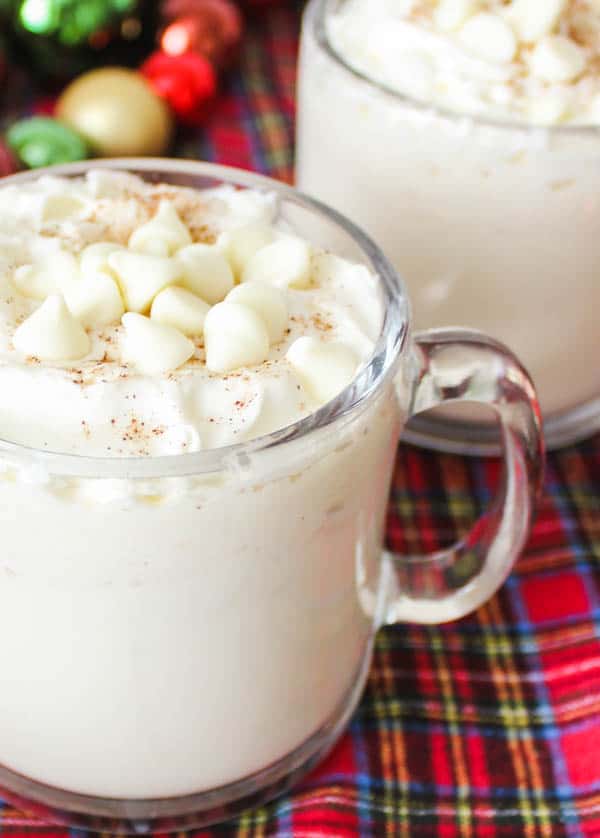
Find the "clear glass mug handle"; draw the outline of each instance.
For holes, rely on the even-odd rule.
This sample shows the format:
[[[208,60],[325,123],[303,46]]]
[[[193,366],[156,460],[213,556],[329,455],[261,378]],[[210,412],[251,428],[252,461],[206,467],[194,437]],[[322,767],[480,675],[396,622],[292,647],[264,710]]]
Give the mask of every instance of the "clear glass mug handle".
[[[504,582],[526,541],[543,475],[544,447],[538,403],[530,378],[519,362],[506,347],[480,333],[461,329],[442,329],[419,333],[414,338],[414,365],[409,416],[439,405],[465,401],[482,403],[493,408],[499,419],[503,445],[504,467],[500,486],[496,498],[465,539],[452,547],[427,556],[414,557],[384,553],[385,585],[388,596],[384,624],[405,621],[424,623],[440,623],[458,618],[474,610],[491,597]]]

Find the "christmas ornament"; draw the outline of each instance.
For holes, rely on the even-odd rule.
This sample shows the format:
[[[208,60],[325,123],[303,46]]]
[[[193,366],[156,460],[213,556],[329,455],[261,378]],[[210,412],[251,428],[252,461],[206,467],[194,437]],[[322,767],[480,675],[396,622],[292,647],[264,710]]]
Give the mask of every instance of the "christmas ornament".
[[[201,121],[205,114],[208,106],[215,96],[217,88],[217,79],[212,65],[204,56],[192,53],[176,56],[171,56],[161,52],[156,52],[141,66],[141,71],[158,95],[166,100],[177,117],[184,122],[195,124]]]
[[[150,55],[137,73],[122,66],[107,66],[85,73],[66,87],[55,106],[59,121],[50,118],[54,113],[54,93],[51,85],[46,99],[39,99],[33,110],[39,116],[16,124],[7,134],[8,143],[23,164],[32,167],[81,159],[89,154],[104,156],[164,155],[174,132],[174,117],[187,124],[200,125],[206,118],[217,91],[217,71],[231,67],[242,37],[243,24],[241,12],[231,0],[165,0],[161,4],[150,0],[0,0],[0,35],[5,32],[27,48],[18,52],[31,66],[30,56],[35,54],[34,69],[44,68],[48,82],[93,56],[101,55],[104,62],[115,42],[129,44],[127,59],[134,60],[133,42],[146,44],[147,49],[153,45],[159,11],[163,26],[159,39],[160,49]],[[15,166],[0,150],[0,175]],[[2,71],[2,46],[0,42],[0,76]]]
[[[13,124],[7,133],[6,138],[9,147],[17,156],[21,162],[31,169],[55,164],[73,162],[84,159],[88,156],[88,147],[82,137],[66,125],[54,119],[47,117],[32,117]]]
[[[123,68],[114,67],[98,69],[85,74],[73,82],[64,90],[57,103],[57,115],[65,122],[84,136],[97,156],[110,157],[148,155],[161,156],[168,149],[173,131],[173,120],[167,105],[152,89],[147,81],[138,73]]]
[[[0,15],[3,19],[2,30],[15,41],[15,54],[27,67],[53,77],[69,77],[93,65],[101,52],[111,51],[110,59],[122,63],[137,62],[151,44],[155,31],[155,2],[140,0],[0,0]]]
[[[167,0],[162,9],[163,18],[169,22],[161,35],[160,42],[163,52],[173,56],[181,55],[188,52],[195,52],[205,56],[218,68],[227,68],[234,60],[241,40],[243,27],[241,12],[230,0]]]
[[[11,150],[4,142],[0,141],[0,177],[6,176],[15,173],[18,169],[18,164],[16,159]]]

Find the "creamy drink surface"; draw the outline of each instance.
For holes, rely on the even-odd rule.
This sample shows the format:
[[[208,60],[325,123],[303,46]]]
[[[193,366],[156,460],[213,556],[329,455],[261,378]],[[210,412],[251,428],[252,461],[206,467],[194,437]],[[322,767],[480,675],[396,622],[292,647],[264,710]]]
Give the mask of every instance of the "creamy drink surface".
[[[0,699],[0,764],[35,780],[70,791],[115,798],[174,797],[218,787],[245,778],[285,757],[333,718],[356,684],[372,637],[379,578],[383,517],[399,417],[396,401],[385,391],[354,421],[286,444],[216,472],[140,478],[62,474],[46,461],[35,464],[6,449],[0,457],[0,524],[3,546],[0,562],[0,627],[4,676]],[[313,247],[280,220],[275,195],[223,186],[200,192],[164,184],[150,185],[127,173],[95,171],[80,179],[45,178],[0,189],[0,439],[37,450],[136,461],[205,451],[259,438],[311,415],[346,387],[371,356],[384,320],[378,279],[365,268]]]
[[[600,351],[600,335],[594,318],[600,299],[597,273],[600,262],[600,148],[596,129],[600,124],[600,6],[590,0],[396,0],[351,0],[329,4],[314,0],[305,17],[300,70],[297,180],[300,188],[335,206],[370,232],[406,279],[414,307],[416,328],[456,325],[478,328],[510,345],[532,372],[546,417],[577,407],[600,395],[600,370],[594,360]]]

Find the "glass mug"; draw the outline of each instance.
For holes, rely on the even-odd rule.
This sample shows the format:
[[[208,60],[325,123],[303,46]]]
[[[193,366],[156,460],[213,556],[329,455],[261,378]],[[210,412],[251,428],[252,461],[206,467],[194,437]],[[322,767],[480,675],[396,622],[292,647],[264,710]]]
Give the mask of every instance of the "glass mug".
[[[600,431],[600,370],[597,364],[581,362],[600,353],[600,336],[595,317],[600,301],[597,265],[600,261],[600,130],[596,127],[515,125],[438,109],[397,93],[354,69],[331,42],[326,21],[349,0],[311,0],[304,13],[299,67],[296,174],[298,187],[348,215],[374,238],[407,282],[417,329],[453,324],[478,328],[510,345],[533,375],[545,420],[545,434],[549,447],[559,447]],[[461,409],[421,416],[412,423],[406,438],[444,450],[485,453],[496,452],[496,430],[476,411]]]
[[[321,246],[364,264],[380,278],[386,319],[372,358],[352,384],[315,414],[262,438],[224,448],[160,458],[94,458],[35,450],[6,441],[0,442],[0,525],[4,546],[0,562],[0,669],[0,794],[54,822],[110,831],[174,830],[223,820],[286,789],[327,753],[343,731],[360,698],[369,668],[374,636],[379,626],[404,620],[431,623],[459,618],[488,599],[504,581],[526,540],[542,472],[542,441],[536,396],[527,374],[507,349],[480,334],[452,329],[411,335],[408,303],[401,280],[376,246],[348,219],[288,187],[257,175],[204,163],[148,159],[77,163],[48,171],[70,177],[100,166],[132,171],[147,179],[198,188],[224,183],[273,191],[278,199],[278,219]],[[505,474],[498,497],[470,537],[454,547],[426,557],[400,557],[383,551],[386,508],[397,443],[407,417],[441,403],[474,399],[494,408],[504,438]],[[31,172],[6,179],[5,184],[27,183],[39,175]]]

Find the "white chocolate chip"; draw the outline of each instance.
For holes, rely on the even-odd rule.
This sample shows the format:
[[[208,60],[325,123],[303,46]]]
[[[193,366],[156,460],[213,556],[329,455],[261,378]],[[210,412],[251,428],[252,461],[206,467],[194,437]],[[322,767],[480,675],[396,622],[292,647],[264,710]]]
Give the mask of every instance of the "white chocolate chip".
[[[65,293],[65,300],[69,309],[82,325],[89,328],[100,328],[119,322],[124,312],[124,304],[117,283],[108,273],[99,272],[94,275],[85,277],[79,282],[71,286]]]
[[[192,243],[192,239],[188,229],[181,220],[173,204],[167,200],[162,200],[154,217],[146,223],[133,232],[129,240],[129,247],[133,250],[158,256],[170,256],[180,249]]]
[[[286,356],[299,378],[305,390],[318,404],[324,404],[339,394],[354,378],[359,362],[353,350],[348,344],[340,342],[326,342],[314,337],[304,336],[297,339],[290,347]]]
[[[58,361],[77,360],[87,355],[90,350],[90,340],[83,327],[71,313],[61,295],[52,295],[47,298],[33,314],[22,323],[14,333],[13,342],[16,349],[26,355],[31,356],[47,361]]]
[[[237,286],[228,294],[226,301],[240,303],[253,309],[262,319],[267,327],[270,343],[274,345],[283,339],[288,321],[288,312],[285,297],[281,290],[262,282],[248,282]]]
[[[50,295],[60,293],[72,283],[79,281],[80,274],[77,259],[70,253],[66,251],[54,251],[46,257],[45,261],[18,267],[13,274],[13,283],[19,292],[25,296],[35,299],[43,300]]]
[[[511,62],[515,55],[517,48],[517,42],[514,34],[509,24],[498,15],[486,12],[481,12],[468,19],[459,30],[458,36],[463,46],[472,54],[486,61],[505,64]]]
[[[206,366],[210,371],[222,373],[230,372],[241,367],[258,365],[267,359],[269,350],[269,337],[266,325],[256,312],[247,305],[226,301],[216,305],[208,312],[204,325],[204,331],[206,354]]]
[[[531,70],[534,76],[543,81],[550,83],[567,83],[573,81],[583,72],[586,62],[585,51],[569,38],[562,36],[547,36],[538,43],[532,53],[530,61]]]
[[[151,319],[177,329],[188,337],[202,335],[205,319],[210,307],[206,302],[186,289],[177,287],[167,287],[156,296],[151,307]]]
[[[290,236],[286,236],[258,250],[246,265],[242,273],[242,282],[256,281],[269,283],[281,288],[306,288],[310,283],[311,255],[311,249],[308,243],[300,239]]]
[[[433,20],[435,27],[443,31],[455,31],[470,17],[478,11],[481,5],[480,0],[440,0],[433,14]]]
[[[48,196],[44,203],[43,216],[43,221],[59,222],[81,213],[85,206],[84,202],[78,198],[74,196],[66,194],[55,194]]]
[[[273,229],[267,224],[263,222],[253,222],[223,234],[222,242],[225,247],[228,257],[236,278],[240,278],[245,266],[258,250],[272,242],[274,237]]]
[[[184,248],[178,252],[176,259],[181,268],[183,285],[194,294],[211,304],[215,304],[222,301],[234,286],[234,276],[230,265],[225,256],[218,247],[197,243]]]
[[[122,357],[125,362],[133,365],[143,375],[156,375],[168,372],[178,368],[193,356],[194,344],[177,330],[167,325],[153,321],[143,315],[135,313],[126,313],[121,320],[126,331],[122,343]]]
[[[110,267],[116,274],[123,294],[126,310],[140,313],[144,313],[148,311],[155,296],[164,288],[174,283],[181,278],[181,267],[172,259],[145,254],[129,252],[124,250],[110,254],[108,261]]]
[[[507,16],[514,28],[520,41],[527,43],[534,43],[555,30],[560,18],[568,4],[568,0],[512,0],[507,10]]]
[[[92,276],[101,271],[105,271],[110,270],[109,265],[109,257],[116,252],[126,250],[121,245],[111,242],[96,242],[83,249],[79,257],[81,273],[83,277]]]

